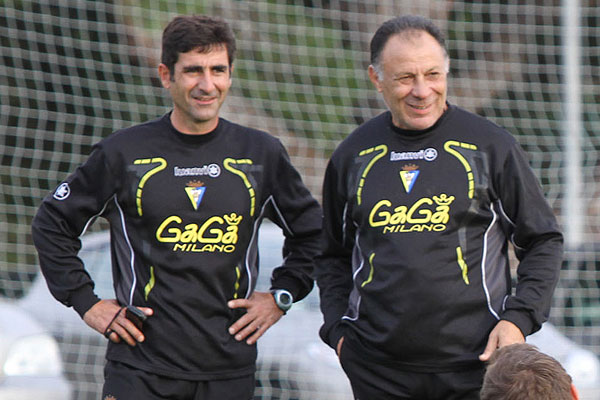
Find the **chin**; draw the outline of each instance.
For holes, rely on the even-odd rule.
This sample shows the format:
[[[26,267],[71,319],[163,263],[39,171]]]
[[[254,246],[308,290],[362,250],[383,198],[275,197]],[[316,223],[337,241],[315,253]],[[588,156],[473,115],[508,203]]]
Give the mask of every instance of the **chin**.
[[[410,129],[420,130],[424,130],[429,128],[435,124],[439,119],[442,116],[443,112],[437,113],[429,113],[426,115],[416,116],[407,122],[413,127]]]
[[[425,130],[429,128],[434,125],[437,120],[431,119],[426,120],[428,121],[423,121],[423,120],[415,122],[413,122],[409,124],[410,128],[407,129],[412,130]]]

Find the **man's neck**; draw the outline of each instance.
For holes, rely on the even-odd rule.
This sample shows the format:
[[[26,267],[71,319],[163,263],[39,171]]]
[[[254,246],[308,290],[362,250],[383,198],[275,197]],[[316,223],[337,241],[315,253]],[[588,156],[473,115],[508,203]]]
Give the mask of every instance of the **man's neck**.
[[[170,117],[171,123],[176,130],[184,134],[193,135],[201,135],[209,133],[213,131],[218,126],[219,118],[218,116],[210,120],[206,121],[198,122],[194,122],[188,119],[180,118],[179,114],[174,109]]]

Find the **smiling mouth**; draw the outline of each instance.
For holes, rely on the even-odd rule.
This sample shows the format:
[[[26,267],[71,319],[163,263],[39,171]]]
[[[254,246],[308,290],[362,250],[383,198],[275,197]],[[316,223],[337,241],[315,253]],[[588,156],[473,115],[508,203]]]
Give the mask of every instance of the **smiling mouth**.
[[[211,92],[207,92],[203,90],[196,88],[190,92],[190,97],[195,101],[201,103],[210,103],[214,102],[217,98],[218,97],[216,93]]]
[[[213,96],[211,97],[198,97],[192,96],[192,99],[196,101],[197,102],[205,104],[213,103],[216,99],[217,98]]]
[[[408,104],[409,106],[410,107],[416,110],[425,110],[429,108],[429,105],[427,104],[422,105],[416,104]]]

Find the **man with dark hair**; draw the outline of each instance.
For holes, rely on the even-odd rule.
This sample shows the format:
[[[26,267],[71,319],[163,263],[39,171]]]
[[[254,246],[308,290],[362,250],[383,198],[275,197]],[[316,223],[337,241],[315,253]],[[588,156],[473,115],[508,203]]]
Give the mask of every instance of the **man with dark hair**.
[[[481,392],[481,400],[534,400],[541,399],[564,400],[577,400],[579,396],[571,378],[559,362],[550,356],[539,351],[532,345],[525,343],[519,343],[503,347],[494,352],[490,358],[486,371]]]
[[[190,18],[185,16],[176,17],[168,24],[163,33],[162,44],[161,63],[167,67],[171,75],[175,75],[175,65],[178,60],[180,53],[185,53],[192,49],[203,53],[207,53],[211,51],[216,47],[223,46],[226,51],[229,67],[233,66],[236,50],[236,41],[233,33],[227,24],[224,24],[222,20],[208,16],[199,15]]]
[[[336,148],[327,168],[323,187],[324,243],[315,271],[325,321],[320,332],[322,339],[337,351],[357,399],[478,399],[484,371],[483,364],[497,347],[524,341],[524,337],[539,329],[548,316],[552,294],[558,278],[562,254],[562,233],[520,146],[505,129],[447,102],[447,78],[450,63],[441,31],[430,21],[422,17],[404,16],[385,21],[372,38],[369,77],[390,110],[361,125]],[[508,252],[509,240],[513,243],[519,262],[516,294],[512,294]]]
[[[96,144],[88,160],[44,199],[32,224],[33,237],[50,291],[61,302],[74,308],[88,325],[109,338],[103,399],[249,400],[253,397],[257,339],[290,308],[293,302],[304,298],[312,288],[313,257],[317,250],[321,223],[320,207],[305,186],[279,140],[264,132],[237,125],[218,116],[232,82],[235,39],[228,25],[221,19],[203,16],[175,17],[164,30],[162,60],[158,70],[162,84],[171,94],[174,109],[158,119],[118,131]],[[94,285],[77,255],[81,245],[79,238],[97,215],[110,222],[113,279],[117,299],[99,299],[94,292]],[[271,293],[254,292],[258,273],[257,238],[262,219],[269,218],[281,227],[285,236],[283,265],[273,270]]]

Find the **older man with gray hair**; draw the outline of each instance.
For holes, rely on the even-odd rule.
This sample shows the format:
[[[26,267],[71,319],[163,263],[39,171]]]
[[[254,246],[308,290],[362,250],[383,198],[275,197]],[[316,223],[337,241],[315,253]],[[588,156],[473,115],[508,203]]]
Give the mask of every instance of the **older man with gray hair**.
[[[539,329],[548,316],[552,294],[558,278],[562,255],[562,233],[521,148],[506,130],[447,101],[448,56],[441,31],[430,21],[422,17],[404,16],[385,21],[372,38],[369,76],[389,110],[363,124],[341,143],[330,159],[323,186],[324,244],[315,269],[325,321],[319,334],[337,352],[358,399],[478,399],[483,377],[484,363],[497,348],[524,341],[525,336]],[[512,292],[508,252],[509,242],[513,243],[519,263],[516,293]]]

